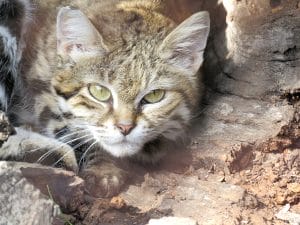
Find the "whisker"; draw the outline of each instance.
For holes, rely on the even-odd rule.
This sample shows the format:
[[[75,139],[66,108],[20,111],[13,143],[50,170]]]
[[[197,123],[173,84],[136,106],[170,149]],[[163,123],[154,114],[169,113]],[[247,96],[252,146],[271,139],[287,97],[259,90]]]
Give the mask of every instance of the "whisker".
[[[89,132],[85,130],[79,130],[81,131],[77,131],[70,133],[69,133],[61,137],[57,138],[57,140],[63,140],[67,138],[68,137],[72,136],[86,132]]]
[[[209,108],[206,106],[204,107],[198,112],[191,116],[191,118],[192,120],[199,119],[199,117]]]
[[[80,128],[84,128],[89,130],[102,131],[104,132],[103,128],[101,127],[96,126],[92,125],[83,125],[85,126],[76,125],[76,127]]]
[[[79,162],[79,166],[80,168],[82,164],[84,159],[85,159],[85,157],[87,154],[97,142],[98,141],[94,141],[87,149],[82,156]]]
[[[39,163],[46,159],[47,157],[60,148],[66,144],[68,144],[74,141],[79,140],[86,137],[90,136],[92,134],[87,134],[89,135],[85,135],[81,137],[73,139],[69,141],[64,143],[63,141],[59,146],[58,146],[53,149],[52,149],[48,151],[40,157],[37,161]]]
[[[87,141],[78,144],[71,149],[74,150],[83,145],[94,139],[93,137],[86,140]],[[51,166],[54,166],[62,160],[63,160],[63,159],[69,152],[69,151],[66,153]],[[95,143],[94,141],[93,145]],[[91,147],[90,145],[89,149]],[[80,163],[79,164],[80,166]]]
[[[65,144],[68,144],[72,142],[88,136],[90,135],[85,135],[78,138],[72,139],[67,142],[61,142],[60,145],[55,148],[55,150],[61,147]],[[28,151],[31,152],[37,151],[41,149],[46,148],[47,147],[42,147]]]
[[[104,132],[103,128],[85,123],[81,123],[74,125],[73,129],[75,129],[72,133],[67,133],[61,137],[54,139],[57,140],[61,143],[56,146],[52,146],[51,150],[51,146],[46,146],[33,149],[28,152],[35,152],[40,150],[49,148],[50,147],[50,149],[40,156],[38,160],[36,162],[40,163],[42,162],[52,154],[66,144],[70,144],[71,143],[79,140],[79,143],[72,147],[74,151],[81,146],[86,144],[93,140],[94,139],[94,135],[89,132],[92,131],[98,135],[100,138]],[[82,164],[88,153],[97,142],[98,141],[94,141],[85,151],[80,159],[79,164],[80,165]],[[67,128],[63,128],[56,133],[53,135],[57,136],[67,131]],[[70,150],[67,151],[54,165],[61,161]]]
[[[55,136],[56,136],[66,131],[67,130],[69,129],[65,127],[63,127],[63,128],[58,131],[58,132],[52,134]]]
[[[73,142],[81,139],[87,137],[92,136],[92,134],[86,134],[88,135],[84,135],[80,137],[72,139],[66,142],[62,142],[62,143],[67,144],[69,144]]]
[[[60,148],[62,146],[64,145],[62,145],[58,147],[53,149],[53,150],[48,151],[41,156],[41,157],[35,162],[40,163],[43,161],[54,152]]]
[[[92,137],[83,142],[81,142],[73,147],[71,147],[75,150],[81,146],[85,144],[94,139],[94,137]]]
[[[59,163],[62,159],[63,161],[63,159],[66,155],[70,153],[70,151],[73,151],[73,149],[68,150],[65,154],[64,153],[62,157],[57,160],[53,165],[52,163],[52,167],[55,167],[53,166],[57,165],[57,163]]]

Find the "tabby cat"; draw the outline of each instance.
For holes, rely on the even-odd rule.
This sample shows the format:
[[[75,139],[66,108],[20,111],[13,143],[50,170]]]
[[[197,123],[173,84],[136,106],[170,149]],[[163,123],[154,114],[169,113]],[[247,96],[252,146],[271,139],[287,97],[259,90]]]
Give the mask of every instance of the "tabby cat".
[[[5,159],[27,160],[32,155],[38,155],[37,161],[42,162],[55,155],[57,163],[62,161],[65,167],[77,171],[78,164],[83,165],[80,170],[83,177],[97,187],[92,194],[99,196],[112,195],[124,183],[125,172],[117,168],[106,154],[119,158],[126,157],[148,162],[154,162],[160,158],[171,143],[183,137],[196,110],[201,96],[202,88],[198,71],[203,61],[203,54],[209,32],[209,16],[207,12],[196,13],[177,26],[169,19],[158,13],[159,1],[141,0],[72,0],[40,0],[32,2],[25,0],[0,0],[0,11],[2,10],[0,33],[2,40],[0,100],[2,106],[16,130],[0,148],[0,158]],[[10,14],[8,8],[20,13]]]

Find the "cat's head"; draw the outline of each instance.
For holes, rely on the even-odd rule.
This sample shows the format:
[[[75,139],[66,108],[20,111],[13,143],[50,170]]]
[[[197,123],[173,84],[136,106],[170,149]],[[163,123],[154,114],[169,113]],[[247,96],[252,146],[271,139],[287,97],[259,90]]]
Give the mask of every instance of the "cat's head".
[[[65,7],[59,10],[57,21],[57,46],[58,54],[64,63],[71,63],[67,68],[64,64],[64,69],[58,70],[53,83],[58,94],[64,97],[64,103],[72,113],[77,121],[81,120],[83,125],[93,134],[93,138],[107,151],[118,157],[134,155],[141,150],[145,144],[159,137],[163,137],[174,141],[181,138],[189,123],[202,91],[199,85],[197,72],[203,61],[203,54],[206,44],[209,31],[209,16],[207,12],[200,12],[191,16],[171,32],[162,29],[158,32],[140,37],[134,37],[122,45],[110,50],[104,40],[109,38],[102,35],[83,12]]]

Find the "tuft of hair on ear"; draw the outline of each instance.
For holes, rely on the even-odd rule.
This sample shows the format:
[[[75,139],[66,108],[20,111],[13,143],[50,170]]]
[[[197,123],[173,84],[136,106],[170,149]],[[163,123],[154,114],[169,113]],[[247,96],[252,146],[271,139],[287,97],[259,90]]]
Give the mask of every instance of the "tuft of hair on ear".
[[[209,12],[203,11],[194,14],[185,20],[166,37],[159,48],[159,56],[168,64],[172,66],[176,69],[181,71],[191,76],[196,74],[203,62],[203,57],[204,51],[206,46],[210,28],[210,23]]]
[[[103,42],[103,38],[88,18],[84,13],[77,9],[73,9],[67,6],[60,9],[57,16],[57,54],[65,60],[70,59],[76,62],[83,58],[93,57],[98,56],[105,54],[108,50],[106,46]]]

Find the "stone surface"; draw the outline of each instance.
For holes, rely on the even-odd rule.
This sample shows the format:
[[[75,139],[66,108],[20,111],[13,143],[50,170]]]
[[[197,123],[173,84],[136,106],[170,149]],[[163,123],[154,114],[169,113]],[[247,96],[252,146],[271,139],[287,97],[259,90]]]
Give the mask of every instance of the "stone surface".
[[[213,181],[203,181],[194,176],[183,177],[183,176],[170,173],[163,174],[159,173],[151,176],[147,175],[144,181],[138,189],[136,186],[130,186],[126,192],[121,194],[127,205],[131,205],[139,208],[142,212],[146,212],[150,210],[149,207],[163,211],[172,210],[172,214],[177,217],[187,217],[192,218],[200,224],[206,225],[221,224],[235,224],[236,220],[236,214],[241,212],[240,204],[246,196],[244,189],[234,185]]]
[[[291,212],[289,212],[290,206],[290,205],[288,204],[284,206],[276,215],[277,218],[285,221],[289,222],[290,225],[299,225],[300,223],[300,214],[295,213]]]
[[[66,171],[61,169],[45,167],[40,167],[29,165],[28,166],[21,168],[22,175],[31,183],[40,190],[44,195],[50,195],[53,200],[62,208],[64,212],[72,212],[76,210],[84,201],[84,181],[73,173],[74,172]]]
[[[198,166],[203,163],[202,167],[210,168],[214,163],[219,169],[232,172],[233,168],[228,167],[228,160],[235,161],[235,155],[232,159],[232,152],[242,152],[237,160],[241,161],[241,157],[245,157],[244,161],[251,160],[250,151],[243,146],[259,143],[278,134],[283,126],[287,125],[293,117],[293,107],[286,104],[274,104],[266,101],[256,100],[249,100],[236,96],[223,96],[215,93],[211,99],[211,103],[206,107],[198,124],[195,128],[193,141],[190,147],[194,156],[194,161],[198,162]],[[240,170],[247,167],[247,162],[244,162],[238,170]],[[245,158],[250,157],[249,160]]]
[[[23,177],[21,172],[18,168],[14,166],[15,163],[0,162],[0,225],[42,225],[51,225],[54,216],[55,216],[59,213],[59,209],[57,205],[47,196],[43,195],[40,191],[31,184]]]
[[[197,225],[197,222],[194,220],[189,218],[171,217],[164,217],[160,219],[152,219],[150,220],[148,225]]]
[[[298,72],[300,65],[299,57],[300,53],[298,45],[299,39],[300,9],[296,7],[296,1],[251,0],[249,1],[224,0],[223,5],[226,12],[226,29],[221,29],[215,35],[213,39],[214,52],[210,52],[209,57],[216,55],[218,60],[207,61],[207,66],[214,75],[208,78],[212,88],[225,94],[227,93],[240,96],[247,99],[252,98],[257,99],[261,98],[270,100],[274,94],[278,94],[281,90],[285,90],[291,88],[299,88],[298,84],[300,76]],[[276,1],[278,4],[271,4]],[[213,62],[218,63],[218,67]]]

